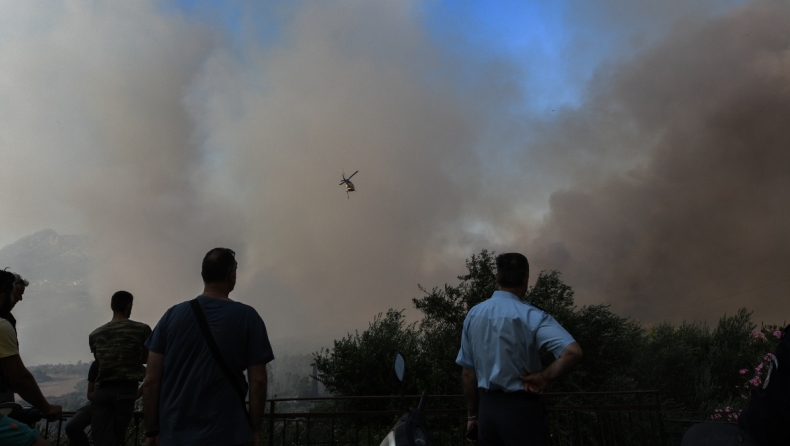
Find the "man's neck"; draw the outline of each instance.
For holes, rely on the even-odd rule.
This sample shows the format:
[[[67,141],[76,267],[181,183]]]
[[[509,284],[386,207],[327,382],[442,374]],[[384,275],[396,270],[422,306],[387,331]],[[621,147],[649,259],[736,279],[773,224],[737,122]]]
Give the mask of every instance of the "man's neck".
[[[230,292],[227,287],[222,285],[218,286],[213,284],[207,284],[204,288],[202,295],[206,297],[218,299],[223,300],[230,300],[229,296]]]
[[[112,322],[121,321],[129,319],[125,314],[119,313],[114,313],[112,318],[111,321]]]

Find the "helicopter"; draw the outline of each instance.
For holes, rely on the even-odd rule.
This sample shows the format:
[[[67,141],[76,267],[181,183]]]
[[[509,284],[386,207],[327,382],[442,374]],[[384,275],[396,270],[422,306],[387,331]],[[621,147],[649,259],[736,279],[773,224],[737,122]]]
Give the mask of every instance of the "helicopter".
[[[355,188],[353,184],[350,180],[355,174],[359,172],[360,171],[356,171],[347,178],[346,178],[343,170],[343,181],[338,185],[343,185],[344,183],[346,187],[347,197],[347,198],[351,198],[347,195],[351,192],[355,191]]]

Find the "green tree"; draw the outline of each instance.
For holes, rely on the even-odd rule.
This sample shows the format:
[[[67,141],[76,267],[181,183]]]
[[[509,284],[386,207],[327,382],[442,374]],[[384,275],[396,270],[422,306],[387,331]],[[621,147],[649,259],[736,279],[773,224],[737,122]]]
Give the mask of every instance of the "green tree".
[[[739,389],[744,381],[738,371],[758,362],[766,352],[764,344],[752,342],[756,326],[751,320],[751,313],[743,308],[731,316],[724,315],[713,330],[706,324],[684,322],[676,327],[666,322],[658,325],[647,331],[639,353],[628,371],[643,389],[649,388],[660,390],[665,401],[681,410],[696,412],[708,412],[717,407],[731,404],[740,397]]]
[[[475,305],[489,298],[497,288],[495,277],[495,261],[494,254],[484,250],[478,255],[472,255],[466,262],[467,273],[458,277],[460,282],[456,287],[446,284],[441,288],[435,287],[429,291],[420,286],[425,296],[412,299],[415,308],[422,312],[423,317],[418,326],[420,334],[420,354],[417,360],[424,364],[428,374],[426,381],[433,394],[457,394],[461,393],[460,382],[460,367],[454,363],[459,350],[463,323],[467,313]]]
[[[572,373],[553,384],[548,391],[605,391],[658,389],[662,394],[662,401],[681,411],[707,411],[730,404],[740,397],[744,380],[739,371],[759,363],[766,352],[765,342],[755,342],[755,326],[748,311],[743,308],[731,316],[723,316],[713,330],[703,323],[683,323],[678,326],[665,322],[646,330],[636,321],[614,314],[607,305],[576,306],[572,287],[563,282],[557,270],[539,273],[524,299],[548,312],[580,343],[585,359]],[[377,315],[366,331],[348,336],[334,343],[334,347],[314,354],[320,379],[331,393],[338,395],[378,395],[395,393],[397,389],[392,370],[392,361],[396,352],[401,352],[407,359],[406,393],[420,393],[424,388],[433,394],[461,394],[460,367],[454,363],[459,349],[464,318],[473,306],[489,298],[496,289],[494,252],[482,251],[466,260],[467,273],[458,277],[460,283],[429,289],[419,286],[425,295],[413,299],[413,304],[423,315],[415,324],[406,324],[402,311],[393,310]],[[540,352],[544,367],[554,360],[552,353]]]
[[[345,395],[368,395],[386,393],[386,389],[391,389],[391,358],[398,349],[406,356],[410,369],[419,371],[418,378],[406,382],[416,393],[427,387],[434,394],[460,394],[460,367],[454,363],[459,349],[463,323],[467,313],[475,305],[489,298],[498,287],[495,278],[495,254],[484,250],[466,260],[467,273],[458,277],[459,285],[446,285],[428,290],[422,287],[423,297],[413,299],[413,305],[424,315],[416,325],[406,325],[401,311],[389,310],[386,317],[377,316],[366,332],[349,336],[335,343],[334,349],[316,353],[319,377],[330,392]],[[558,390],[583,390],[622,389],[622,374],[612,373],[613,370],[623,370],[632,359],[642,333],[641,328],[630,320],[618,316],[602,305],[579,308],[575,306],[571,287],[563,283],[557,271],[539,273],[534,286],[529,289],[526,299],[550,313],[579,341],[585,352],[585,362],[568,379],[559,381],[554,388]],[[543,353],[545,365],[554,360],[552,355]],[[359,370],[370,371],[363,376]]]
[[[314,354],[319,379],[325,386],[327,391],[335,395],[355,396],[362,395],[383,395],[397,393],[398,388],[394,375],[393,366],[395,354],[399,352],[407,358],[419,358],[419,334],[414,324],[406,324],[403,312],[390,309],[386,314],[378,314],[370,324],[368,329],[361,333],[356,332],[334,342],[333,348],[322,350]],[[419,361],[407,361],[409,377],[409,390],[413,392],[422,381]]]

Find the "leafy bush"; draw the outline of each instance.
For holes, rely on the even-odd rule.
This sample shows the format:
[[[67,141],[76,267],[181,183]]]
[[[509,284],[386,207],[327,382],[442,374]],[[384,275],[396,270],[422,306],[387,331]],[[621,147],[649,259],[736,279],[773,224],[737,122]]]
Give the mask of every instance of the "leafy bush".
[[[573,289],[563,282],[558,271],[542,271],[524,299],[547,311],[574,336],[584,350],[584,361],[572,373],[553,384],[549,391],[578,391],[659,390],[663,401],[679,411],[710,413],[741,398],[744,380],[739,371],[757,364],[766,352],[766,346],[754,341],[755,324],[751,320],[751,313],[744,309],[731,316],[724,315],[713,329],[703,323],[685,322],[677,326],[667,322],[645,330],[637,321],[614,314],[607,305],[575,306]],[[489,298],[496,289],[494,254],[484,250],[466,260],[467,273],[458,277],[459,284],[428,289],[418,286],[425,296],[413,299],[413,305],[424,315],[418,323],[406,324],[402,311],[391,309],[376,316],[367,331],[350,335],[334,342],[334,347],[314,354],[320,380],[331,394],[350,396],[396,394],[397,389],[392,370],[392,361],[397,351],[406,357],[409,370],[404,392],[416,394],[427,388],[432,394],[461,394],[460,367],[454,363],[459,349],[463,322],[470,308]],[[545,367],[555,358],[543,351],[541,358]]]

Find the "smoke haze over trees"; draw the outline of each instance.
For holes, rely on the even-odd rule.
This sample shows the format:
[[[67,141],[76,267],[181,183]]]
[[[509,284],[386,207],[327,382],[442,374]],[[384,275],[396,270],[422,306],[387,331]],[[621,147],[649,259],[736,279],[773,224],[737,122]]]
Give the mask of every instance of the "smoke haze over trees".
[[[666,322],[651,328],[644,328],[634,321],[614,314],[607,305],[576,306],[573,291],[554,271],[540,273],[524,299],[547,311],[571,333],[584,352],[584,360],[574,371],[551,385],[550,392],[574,392],[659,390],[665,410],[709,413],[729,405],[740,410],[744,403],[745,372],[762,362],[765,354],[775,349],[776,337],[771,333],[777,328],[764,326],[757,332],[749,311],[742,309],[735,314],[722,316],[715,325],[685,322],[676,325]],[[334,342],[333,347],[314,354],[319,377],[330,392],[339,395],[355,396],[399,393],[398,383],[394,379],[393,360],[397,351],[405,356],[408,368],[403,390],[407,394],[420,394],[424,390],[440,395],[461,395],[461,367],[455,364],[465,315],[471,307],[488,298],[497,289],[493,276],[495,267],[493,254],[483,251],[467,260],[467,274],[459,276],[460,284],[427,289],[423,298],[414,299],[414,304],[425,316],[418,322],[407,325],[401,311],[389,310],[376,316],[366,331],[350,334]],[[555,359],[549,352],[541,351],[544,368]],[[376,404],[359,400],[357,410],[374,408]],[[380,405],[397,404],[382,401]]]
[[[0,244],[9,245],[46,227],[63,234],[86,234],[94,243],[79,300],[57,299],[66,308],[58,319],[35,320],[35,309],[51,292],[34,283],[18,308],[22,349],[36,364],[88,358],[86,334],[109,319],[109,295],[122,288],[136,295],[133,318],[154,325],[165,309],[200,293],[199,259],[215,245],[236,249],[241,267],[235,297],[261,312],[275,345],[319,346],[365,324],[383,308],[404,309],[407,322],[419,315],[410,305],[415,283],[447,283],[470,253],[485,250],[525,252],[536,270],[558,270],[573,288],[578,305],[609,304],[614,314],[647,324],[715,319],[748,303],[757,322],[788,312],[785,301],[790,199],[789,119],[790,5],[781,1],[648,1],[484,2],[486,8],[431,1],[230,2],[218,11],[201,2],[150,1],[102,3],[78,0],[55,5],[44,1],[7,2],[0,23],[0,186],[4,191]],[[338,185],[341,170],[360,171],[350,200]],[[24,263],[8,256],[6,266],[25,275]],[[525,8],[508,21],[508,4]]]

